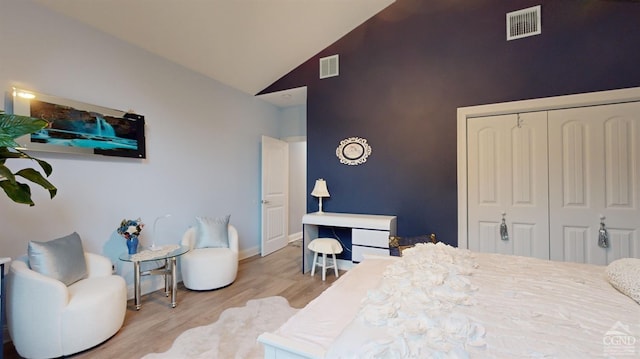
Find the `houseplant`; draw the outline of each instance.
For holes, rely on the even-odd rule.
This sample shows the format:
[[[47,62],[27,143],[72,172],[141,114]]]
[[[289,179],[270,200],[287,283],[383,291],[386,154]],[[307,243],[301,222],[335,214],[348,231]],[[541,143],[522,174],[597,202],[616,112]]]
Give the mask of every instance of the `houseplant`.
[[[57,188],[46,179],[52,172],[52,168],[50,164],[45,161],[33,157],[19,149],[19,144],[14,140],[22,136],[33,133],[47,126],[47,122],[44,120],[30,117],[4,113],[4,111],[0,111],[0,186],[11,200],[17,203],[26,204],[33,207],[35,204],[31,198],[31,190],[29,184],[17,181],[19,176],[46,189],[49,193],[51,199],[57,194]],[[29,159],[37,162],[40,167],[44,172],[45,176],[37,170],[32,168],[24,168],[19,170],[14,173],[5,165],[7,159]]]

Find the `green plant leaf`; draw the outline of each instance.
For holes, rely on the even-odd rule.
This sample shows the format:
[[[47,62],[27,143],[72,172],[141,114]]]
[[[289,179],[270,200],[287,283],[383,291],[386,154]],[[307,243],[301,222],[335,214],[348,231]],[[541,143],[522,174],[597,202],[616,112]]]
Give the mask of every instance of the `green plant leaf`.
[[[36,161],[44,171],[47,177],[51,175],[52,171],[52,166],[47,162],[46,161],[35,158],[24,152],[16,149],[16,151],[18,151],[14,153],[19,155],[11,158],[21,158],[30,159]]]
[[[11,170],[3,164],[0,164],[0,178],[4,178],[9,181],[13,183],[15,182],[15,177]]]
[[[52,166],[47,162],[46,161],[34,158],[31,158],[34,160],[39,164],[44,171],[47,177],[51,175],[52,171]]]
[[[0,133],[0,145],[10,147],[19,147],[19,145],[18,143],[14,141],[13,137],[7,134],[4,134]]]
[[[11,151],[6,147],[0,147],[0,160],[4,161],[5,159],[10,158],[29,158],[30,156],[18,150]]]
[[[8,180],[0,181],[0,185],[11,200],[17,203],[26,204],[30,206],[34,206],[35,204],[31,198],[31,192],[29,186],[25,184],[17,182],[12,183]]]
[[[50,192],[50,198],[54,198],[57,192],[57,188],[46,179],[42,175],[41,173],[31,168],[27,168],[19,171],[14,175],[20,176],[28,180],[41,186]]]
[[[35,118],[11,114],[0,113],[0,146],[5,147],[16,147],[20,146],[13,140],[20,137],[37,131],[47,126],[48,122],[42,119]]]
[[[28,184],[17,182],[16,175],[24,178],[42,187],[47,190],[52,198],[57,194],[57,188],[52,184],[38,171],[32,168],[27,168],[20,170],[14,174],[5,164],[7,159],[29,159],[37,162],[44,172],[47,177],[51,175],[52,171],[52,166],[45,161],[36,158],[18,149],[19,145],[13,140],[17,138],[37,131],[47,126],[47,121],[40,119],[16,115],[8,115],[0,110],[0,185],[10,199],[17,203],[27,204],[34,207],[34,203],[31,198],[31,190]]]

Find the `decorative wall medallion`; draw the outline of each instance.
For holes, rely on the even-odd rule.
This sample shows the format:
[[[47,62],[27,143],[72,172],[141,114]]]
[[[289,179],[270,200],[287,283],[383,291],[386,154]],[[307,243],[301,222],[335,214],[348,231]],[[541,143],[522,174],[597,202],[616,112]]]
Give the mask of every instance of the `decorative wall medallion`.
[[[336,150],[336,156],[339,158],[341,163],[349,165],[358,165],[366,162],[368,157],[372,151],[366,139],[358,137],[351,137],[341,141]]]

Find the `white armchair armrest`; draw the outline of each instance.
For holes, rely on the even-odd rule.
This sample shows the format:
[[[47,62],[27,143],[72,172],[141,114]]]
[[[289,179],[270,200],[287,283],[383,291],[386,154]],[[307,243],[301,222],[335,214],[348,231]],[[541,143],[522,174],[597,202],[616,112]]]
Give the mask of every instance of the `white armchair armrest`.
[[[87,267],[88,277],[104,277],[112,275],[112,265],[111,261],[107,258],[103,256],[92,253],[85,252],[85,258]]]
[[[41,345],[60,348],[61,346],[57,337],[50,334],[60,331],[61,325],[61,318],[59,314],[68,305],[69,297],[68,288],[61,282],[31,270],[27,263],[27,256],[18,259],[11,264],[7,289],[8,294],[7,309],[7,319],[10,324],[10,332],[15,345],[21,345],[21,338],[26,338],[25,343],[36,337]],[[30,325],[30,323],[42,323],[37,326]]]
[[[181,241],[181,245],[188,246],[191,251],[195,248],[196,238],[196,231],[195,227],[190,227],[185,233]]]
[[[68,287],[63,283],[57,280],[41,274],[30,269],[27,263],[27,257],[23,256],[12,262],[10,269],[10,274],[14,276],[11,289],[23,303],[28,302],[30,307],[31,305],[36,312],[38,308],[42,308],[42,303],[46,303],[46,307],[50,308],[55,307],[62,308],[68,304]]]

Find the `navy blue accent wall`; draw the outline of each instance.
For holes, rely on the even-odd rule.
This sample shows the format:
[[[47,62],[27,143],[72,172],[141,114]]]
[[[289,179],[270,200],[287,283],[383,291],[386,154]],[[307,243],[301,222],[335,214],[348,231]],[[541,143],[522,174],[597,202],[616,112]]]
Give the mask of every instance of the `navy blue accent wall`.
[[[262,94],[307,85],[308,188],[312,189],[316,178],[326,178],[331,197],[323,201],[324,211],[398,215],[398,235],[412,236],[434,232],[444,242],[457,245],[456,113],[458,107],[640,86],[640,3],[627,1],[567,0],[521,1],[487,0],[399,0],[267,88]],[[542,4],[542,35],[506,42],[505,13]],[[341,165],[334,152],[341,140],[353,136],[366,137],[373,150],[367,162],[358,166]],[[340,77],[318,80],[318,58],[335,54],[340,55]],[[317,211],[317,199],[308,195],[307,207],[309,212]]]

